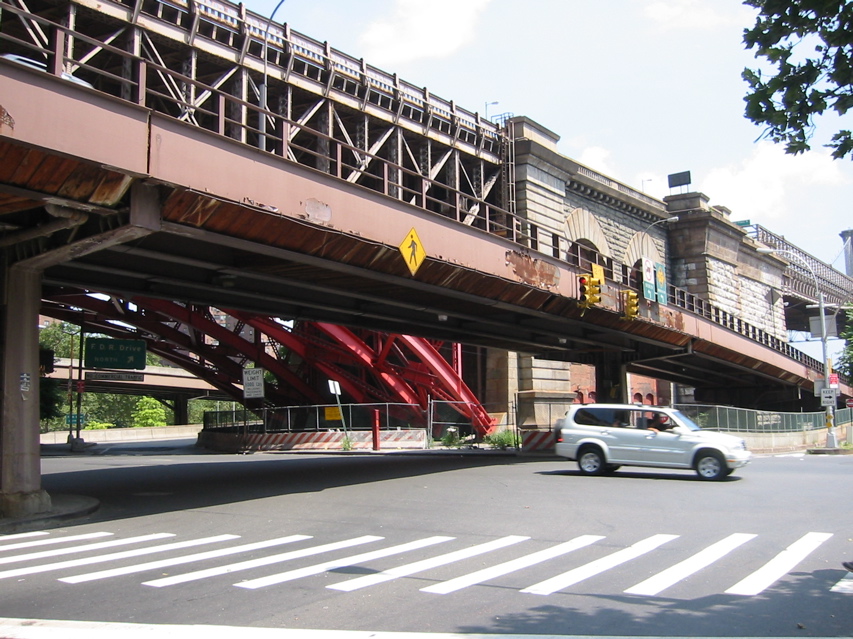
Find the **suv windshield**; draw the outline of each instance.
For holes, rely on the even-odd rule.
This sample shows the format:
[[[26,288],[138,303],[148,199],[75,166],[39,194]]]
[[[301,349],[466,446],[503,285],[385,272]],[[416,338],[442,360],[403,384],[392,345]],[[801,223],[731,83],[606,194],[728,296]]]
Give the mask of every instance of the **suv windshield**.
[[[683,413],[679,411],[674,411],[675,415],[681,423],[692,431],[697,431],[701,430],[700,428],[693,420]]]

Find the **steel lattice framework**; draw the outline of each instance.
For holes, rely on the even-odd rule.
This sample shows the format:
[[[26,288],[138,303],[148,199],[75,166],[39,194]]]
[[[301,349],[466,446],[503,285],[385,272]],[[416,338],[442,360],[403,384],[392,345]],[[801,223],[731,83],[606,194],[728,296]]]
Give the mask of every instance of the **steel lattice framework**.
[[[220,310],[206,306],[137,297],[130,301],[115,297],[93,296],[82,291],[55,290],[43,301],[42,313],[54,318],[84,325],[84,330],[114,337],[143,339],[149,351],[193,373],[238,401],[242,401],[242,369],[250,361],[270,372],[275,380],[266,382],[265,397],[268,406],[329,403],[326,380],[337,380],[348,397],[357,403],[390,403],[415,405],[421,408],[410,415],[414,422],[422,420],[431,399],[446,401],[471,422],[477,433],[486,434],[493,428],[494,422],[454,368],[441,354],[442,344],[421,338],[362,330],[357,332],[338,326],[316,322],[285,323],[276,319],[233,310]]]

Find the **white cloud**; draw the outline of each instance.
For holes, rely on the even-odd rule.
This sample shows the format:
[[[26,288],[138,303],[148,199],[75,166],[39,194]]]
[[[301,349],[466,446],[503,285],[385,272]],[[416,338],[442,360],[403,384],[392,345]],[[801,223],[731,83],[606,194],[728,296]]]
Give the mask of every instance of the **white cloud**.
[[[832,158],[829,152],[813,150],[797,156],[785,154],[783,146],[765,141],[757,143],[753,154],[741,162],[710,170],[702,184],[702,191],[712,196],[712,203],[721,204],[732,210],[734,219],[754,218],[780,221],[795,215],[802,216],[795,203],[805,191],[812,194],[825,187],[843,186],[850,183],[838,162]]]
[[[609,176],[618,175],[610,163],[611,151],[602,147],[595,146],[591,146],[583,149],[577,161],[591,169]]]
[[[734,12],[720,11],[718,6],[705,0],[655,0],[645,5],[644,12],[646,16],[664,30],[707,30],[723,26],[736,25],[743,26],[753,23],[752,12],[748,12],[743,6]]]
[[[432,0],[428,3],[421,0],[395,0],[391,15],[370,24],[360,39],[367,60],[374,64],[386,67],[429,58],[443,58],[451,55],[474,39],[478,18],[492,0]]]

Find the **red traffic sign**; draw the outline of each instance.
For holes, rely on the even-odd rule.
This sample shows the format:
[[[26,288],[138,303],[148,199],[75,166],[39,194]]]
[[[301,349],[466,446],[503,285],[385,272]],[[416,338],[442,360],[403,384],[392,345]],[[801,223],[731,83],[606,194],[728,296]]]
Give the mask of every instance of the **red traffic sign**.
[[[853,408],[853,398],[848,398],[845,403],[848,408]]]

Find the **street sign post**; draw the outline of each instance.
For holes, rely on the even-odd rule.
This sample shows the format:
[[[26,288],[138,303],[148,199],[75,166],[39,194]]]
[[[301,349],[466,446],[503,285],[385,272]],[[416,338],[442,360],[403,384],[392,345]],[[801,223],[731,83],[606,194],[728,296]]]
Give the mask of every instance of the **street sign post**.
[[[821,390],[821,405],[825,407],[828,406],[835,406],[837,394],[836,389],[832,388],[825,388]]]
[[[264,398],[264,386],[263,377],[264,369],[260,368],[243,368],[243,393],[244,399]]]

